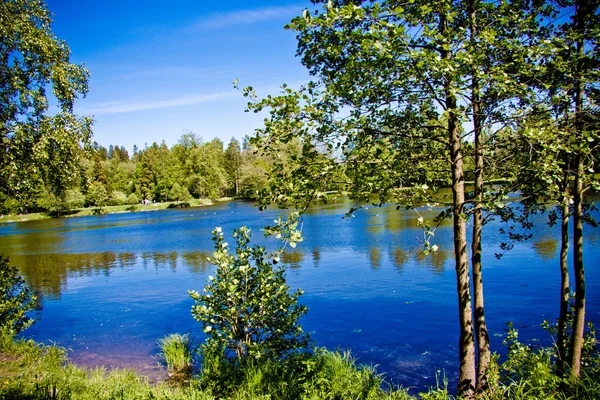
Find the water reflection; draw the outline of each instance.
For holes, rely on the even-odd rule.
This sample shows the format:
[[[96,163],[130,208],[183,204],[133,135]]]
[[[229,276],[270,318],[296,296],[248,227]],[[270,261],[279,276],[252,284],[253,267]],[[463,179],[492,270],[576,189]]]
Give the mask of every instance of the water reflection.
[[[422,252],[417,252],[416,261],[421,265],[426,266],[429,270],[435,274],[442,274],[445,270],[446,262],[448,261],[450,254],[448,250],[439,249],[438,251],[425,254]]]
[[[540,240],[533,243],[533,248],[537,255],[541,257],[544,260],[549,261],[554,259],[558,249],[558,242],[555,238],[545,237]]]
[[[408,261],[410,257],[409,253],[400,248],[394,248],[390,254],[390,259],[392,263],[398,271],[398,272],[402,272],[404,266]]]
[[[191,274],[205,274],[212,265],[208,261],[211,253],[203,251],[181,252],[171,251],[166,253],[156,252],[145,252],[138,254],[127,252],[120,253],[114,252],[62,254],[19,254],[11,256],[11,264],[18,266],[23,275],[36,291],[50,299],[60,299],[62,292],[68,289],[70,279],[98,276],[110,277],[115,270],[125,270],[139,265],[145,270],[151,269],[157,271],[167,268],[174,272],[183,267]],[[398,247],[391,248],[387,251],[381,246],[371,245],[367,250],[365,255],[372,270],[380,270],[386,260],[400,272],[412,258],[420,265],[425,266],[435,273],[442,273],[449,256],[448,251],[440,251],[427,255],[417,251],[410,252]],[[281,256],[282,263],[288,268],[297,269],[307,265],[306,253],[310,253],[312,266],[318,267],[322,256],[320,248],[304,249],[300,246],[292,251],[284,251]]]
[[[210,264],[208,261],[210,255],[208,252],[194,251],[182,254],[182,259],[192,273],[204,273],[207,269]]]
[[[318,267],[319,266],[319,262],[321,258],[321,253],[319,248],[317,247],[318,248],[313,248],[311,253],[314,265],[314,267]]]
[[[369,258],[372,269],[375,270],[379,269],[381,266],[381,252],[379,247],[371,247],[369,251]]]
[[[205,273],[210,264],[208,260],[210,254],[198,251],[179,254],[174,251],[166,253],[143,253],[139,256],[131,252],[117,253],[113,252],[62,254],[18,254],[10,256],[10,263],[18,267],[21,273],[37,293],[50,299],[60,299],[62,292],[68,289],[69,279],[97,276],[109,277],[114,270],[123,270],[133,267],[139,262],[145,270],[150,266],[156,270],[168,267],[175,273],[179,265],[186,267],[191,273]],[[295,253],[290,259],[302,260],[303,256],[299,253]]]
[[[289,267],[294,268],[300,268],[300,267],[303,262],[305,257],[303,253],[298,249],[295,250],[291,252],[287,251],[284,251],[281,258],[283,263],[288,265]]]

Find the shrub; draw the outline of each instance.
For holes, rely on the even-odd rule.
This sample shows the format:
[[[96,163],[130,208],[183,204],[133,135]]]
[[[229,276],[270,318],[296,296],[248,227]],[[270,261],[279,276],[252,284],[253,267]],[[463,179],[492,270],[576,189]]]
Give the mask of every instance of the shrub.
[[[209,283],[205,286],[203,295],[195,291],[190,291],[190,295],[195,302],[191,312],[194,318],[201,323],[208,337],[205,346],[221,351],[228,357],[232,355],[239,360],[248,356],[258,359],[262,357],[273,360],[282,358],[292,350],[306,348],[308,344],[308,336],[303,332],[299,322],[300,317],[306,313],[307,308],[298,304],[298,298],[302,293],[301,289],[291,294],[286,283],[283,268],[275,266],[267,257],[263,246],[249,246],[251,234],[249,228],[243,227],[234,231],[233,236],[237,242],[235,255],[229,253],[228,245],[225,241],[220,227],[212,231],[216,250],[209,262],[217,266],[216,277],[209,276]]]
[[[26,315],[28,311],[34,309],[37,299],[30,287],[26,283],[24,279],[18,274],[17,268],[10,265],[8,257],[0,255],[0,330],[9,330],[16,334],[30,326],[34,321]]]
[[[136,195],[135,193],[131,193],[127,198],[127,204],[131,204],[134,205],[139,203],[140,201]]]
[[[167,206],[168,209],[175,209],[186,208],[190,207],[190,203],[186,202],[180,202],[178,203],[172,203]]]
[[[65,192],[65,197],[64,201],[66,209],[70,210],[83,207],[85,202],[85,197],[80,190],[76,189],[70,189]]]
[[[87,204],[90,206],[94,206],[101,207],[105,206],[109,200],[109,196],[105,185],[99,182],[94,182],[89,186],[86,198]]]
[[[109,203],[111,205],[122,205],[127,204],[128,200],[128,197],[123,192],[119,191],[114,191],[111,193],[111,197]]]

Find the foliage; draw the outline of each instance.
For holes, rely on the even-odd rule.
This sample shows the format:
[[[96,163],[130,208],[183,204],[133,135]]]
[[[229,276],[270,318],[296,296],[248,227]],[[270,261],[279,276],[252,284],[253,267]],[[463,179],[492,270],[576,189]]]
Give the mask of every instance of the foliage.
[[[146,378],[131,370],[116,369],[109,371],[103,368],[89,369],[76,366],[66,358],[66,350],[58,347],[41,345],[29,340],[14,341],[11,337],[2,336],[0,344],[0,353],[4,358],[0,366],[0,374],[3,378],[0,389],[0,398],[7,399],[71,399],[94,400],[129,399],[161,399],[184,400],[190,399],[205,400],[214,400],[214,397],[193,387],[173,387],[163,382],[150,384]]]
[[[16,267],[10,265],[8,257],[0,255],[0,331],[9,331],[16,334],[30,326],[35,321],[26,315],[29,311],[33,310],[36,304],[37,298],[30,287],[26,283],[24,279],[19,275]]]
[[[68,189],[65,193],[64,203],[67,210],[71,210],[83,207],[85,202],[85,198],[83,194],[79,190],[75,189]]]
[[[234,363],[219,352],[213,352],[204,347],[202,351],[203,368],[199,385],[208,392],[216,396],[237,399],[371,399],[413,399],[405,389],[383,390],[385,385],[381,376],[376,373],[374,368],[357,365],[348,352],[331,351],[324,349],[316,349],[315,353],[295,353],[283,360],[278,361],[248,358],[240,363]]]
[[[87,94],[88,72],[84,66],[70,63],[70,51],[67,45],[56,37],[51,30],[51,16],[43,1],[8,0],[0,3],[0,34],[2,41],[0,48],[0,74],[1,78],[0,95],[2,107],[0,111],[0,143],[3,150],[0,156],[0,206],[3,210],[16,208],[21,212],[31,209],[38,194],[45,185],[56,198],[62,198],[65,190],[78,179],[78,168],[83,148],[87,145],[91,132],[92,119],[88,118],[78,118],[72,114],[74,103],[78,96]],[[57,101],[59,110],[54,116],[47,115],[49,104],[47,92],[49,88]]]
[[[372,399],[381,398],[383,380],[381,376],[377,374],[374,367],[364,366],[357,366],[349,352],[334,352],[318,349],[315,356],[306,361],[307,369],[312,372],[304,384],[306,391],[306,398],[317,399],[333,398],[348,399]]]
[[[29,340],[13,341],[12,336],[1,335],[0,340],[0,353],[3,358],[0,368],[1,383],[0,398],[13,399],[81,399],[85,400],[136,399],[213,400],[219,398],[246,400],[259,399],[316,399],[318,394],[320,399],[412,399],[405,390],[386,391],[372,384],[381,380],[380,376],[368,377],[369,368],[360,368],[345,354],[329,352],[324,350],[313,356],[298,354],[282,362],[252,360],[242,368],[223,370],[222,383],[228,382],[223,393],[216,390],[217,381],[207,381],[204,375],[198,380],[192,379],[187,386],[173,386],[166,382],[149,383],[147,379],[130,370],[115,369],[110,372],[102,368],[90,369],[75,366],[66,357],[66,350],[57,347],[41,345]]]
[[[195,302],[192,311],[194,318],[201,323],[208,338],[205,347],[224,353],[226,357],[233,355],[239,360],[248,357],[257,359],[264,358],[275,360],[283,358],[293,350],[307,348],[308,338],[299,325],[299,318],[306,313],[307,308],[297,304],[301,289],[291,294],[286,283],[283,267],[277,267],[267,256],[263,246],[250,246],[251,234],[249,228],[243,227],[234,231],[233,235],[237,244],[235,254],[231,254],[220,227],[212,231],[216,249],[210,261],[216,266],[216,277],[210,276],[203,295],[195,291],[190,291],[190,295]]]
[[[238,197],[241,174],[242,160],[243,162],[241,148],[239,141],[234,138],[232,138],[225,152],[225,163],[224,167],[228,177],[228,182],[229,190],[233,190],[234,195]]]
[[[128,197],[122,192],[116,190],[112,192],[108,201],[109,206],[110,205],[121,205],[128,204]]]
[[[163,202],[168,201],[190,201],[200,198],[220,198],[229,194],[234,195],[236,187],[238,197],[253,199],[268,186],[268,172],[272,167],[270,159],[257,155],[251,146],[240,150],[238,141],[233,138],[225,152],[221,142],[217,140],[205,143],[198,137],[188,138],[189,134],[184,134],[177,144],[170,148],[164,143],[151,145],[136,151],[135,157],[129,158],[127,151],[122,146],[112,145],[107,149],[95,142],[88,151],[72,150],[72,165],[64,165],[65,176],[53,186],[45,182],[49,170],[38,167],[32,163],[15,167],[17,171],[10,176],[20,188],[32,182],[24,195],[0,192],[0,211],[12,213],[44,210],[53,215],[58,215],[80,207],[80,196],[72,205],[70,198],[75,193],[85,193],[85,205],[100,207],[101,202],[107,205],[137,204],[143,200]],[[22,154],[29,154],[34,150],[28,146]],[[52,168],[60,169],[62,164],[57,162]],[[62,191],[55,190],[55,186],[62,186]],[[23,145],[31,145],[27,140]],[[55,163],[48,158],[48,163]]]
[[[519,341],[518,331],[509,323],[504,343],[508,348],[507,360],[499,366],[501,370],[501,377],[497,385],[483,395],[483,399],[530,399],[534,398],[545,399],[597,399],[600,395],[600,386],[597,381],[600,376],[600,355],[596,348],[588,348],[587,361],[582,371],[581,379],[561,378],[556,373],[556,358],[557,350],[555,346],[547,348],[524,344]]]
[[[131,193],[127,198],[127,204],[129,204],[134,205],[139,203],[140,201],[136,195],[134,194],[136,193]]]
[[[87,204],[91,206],[102,207],[108,204],[109,196],[105,185],[100,182],[93,182],[89,187],[87,192],[86,199]]]

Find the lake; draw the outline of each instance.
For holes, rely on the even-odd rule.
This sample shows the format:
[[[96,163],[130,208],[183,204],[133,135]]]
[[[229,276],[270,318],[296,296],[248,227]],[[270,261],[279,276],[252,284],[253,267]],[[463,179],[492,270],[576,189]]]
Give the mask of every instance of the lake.
[[[220,225],[231,242],[232,229],[244,225],[251,227],[257,242],[272,248],[277,244],[274,239],[264,240],[259,229],[286,211],[274,209],[260,212],[250,203],[232,202],[200,208],[33,221],[0,225],[0,253],[6,254],[40,295],[38,321],[22,335],[46,343],[55,343],[70,349],[70,357],[80,364],[135,367],[149,374],[156,373],[157,340],[171,333],[190,333],[198,339],[203,338],[200,324],[194,321],[190,312],[193,302],[188,295],[187,290],[201,290],[214,269],[205,259],[212,253],[211,230]],[[343,202],[311,208],[303,220],[304,241],[282,257],[290,287],[304,289],[300,301],[310,309],[301,323],[317,345],[333,349],[350,349],[359,362],[376,365],[389,381],[420,391],[436,383],[436,374],[446,375],[454,387],[458,374],[458,331],[456,283],[452,250],[452,229],[448,223],[439,227],[434,240],[440,250],[426,257],[420,253],[421,229],[417,227],[417,215],[414,211],[398,210],[393,206],[371,207],[357,212],[354,218],[342,218],[352,203]],[[484,277],[487,319],[494,351],[503,353],[502,342],[506,322],[513,321],[519,329],[522,340],[541,345],[551,344],[551,338],[539,326],[544,319],[555,320],[558,314],[559,286],[558,251],[559,227],[548,228],[544,216],[537,216],[532,240],[517,245],[498,260],[495,256],[504,237],[499,234],[500,222],[491,222],[484,230]],[[600,324],[600,243],[598,230],[586,226],[584,250],[588,296],[588,321]],[[440,209],[420,209],[425,217],[433,218]]]

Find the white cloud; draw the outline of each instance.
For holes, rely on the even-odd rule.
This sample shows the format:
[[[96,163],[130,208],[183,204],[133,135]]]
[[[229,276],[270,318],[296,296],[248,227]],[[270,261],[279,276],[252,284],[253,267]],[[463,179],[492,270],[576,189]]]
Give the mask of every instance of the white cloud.
[[[286,17],[290,18],[301,13],[302,7],[295,4],[295,6],[287,6],[269,7],[257,9],[234,11],[229,13],[217,14],[213,14],[202,18],[188,28],[192,31],[209,30],[215,30],[240,25],[246,25]]]
[[[240,96],[239,92],[233,91],[219,92],[208,94],[182,96],[182,97],[171,99],[165,99],[149,101],[118,101],[101,103],[87,107],[85,110],[79,111],[82,114],[91,114],[98,115],[115,114],[169,108],[220,101],[226,99]]]

